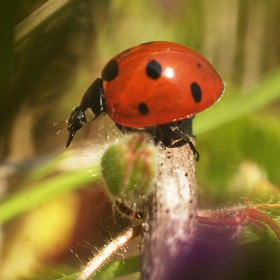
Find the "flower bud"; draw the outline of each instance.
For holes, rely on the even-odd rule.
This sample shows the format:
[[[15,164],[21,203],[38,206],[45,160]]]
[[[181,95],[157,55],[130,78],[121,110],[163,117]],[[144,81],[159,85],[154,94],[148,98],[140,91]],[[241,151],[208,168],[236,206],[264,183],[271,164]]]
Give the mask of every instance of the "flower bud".
[[[136,133],[125,137],[120,143],[113,144],[106,150],[101,160],[101,167],[102,173],[107,189],[109,196],[115,201],[119,199],[128,207],[135,208],[151,190],[157,173],[157,150],[154,144],[149,141],[149,137],[144,133]]]

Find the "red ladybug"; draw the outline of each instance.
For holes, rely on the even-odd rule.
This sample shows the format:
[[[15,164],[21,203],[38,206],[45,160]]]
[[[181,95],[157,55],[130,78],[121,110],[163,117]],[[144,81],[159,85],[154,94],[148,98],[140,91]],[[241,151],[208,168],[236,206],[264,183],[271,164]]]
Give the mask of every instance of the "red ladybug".
[[[167,124],[171,127],[177,123],[177,130],[180,130],[181,120],[187,119],[215,103],[220,97],[224,90],[225,86],[222,80],[213,67],[205,58],[195,51],[187,47],[172,42],[156,41],[141,44],[126,50],[115,56],[106,64],[101,73],[101,77],[95,80],[83,96],[81,104],[73,109],[68,122],[69,138],[66,147],[70,144],[76,132],[89,121],[92,121],[106,111],[119,128],[123,130],[131,130],[139,128],[146,128],[146,130]],[[175,139],[171,137],[168,143]],[[189,142],[185,138],[184,143]]]

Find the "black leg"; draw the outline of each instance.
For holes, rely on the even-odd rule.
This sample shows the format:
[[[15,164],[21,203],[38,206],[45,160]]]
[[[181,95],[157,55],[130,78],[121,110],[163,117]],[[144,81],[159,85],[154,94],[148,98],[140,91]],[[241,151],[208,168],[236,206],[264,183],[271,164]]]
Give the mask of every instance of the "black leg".
[[[154,138],[154,142],[157,144],[159,143],[166,147],[175,148],[180,147],[186,144],[188,144],[192,150],[195,156],[196,161],[200,160],[199,159],[199,154],[194,145],[191,141],[191,137],[193,137],[192,130],[192,117],[184,120],[156,126],[148,127],[142,130],[140,130],[133,128],[125,127],[119,124],[115,124],[121,132],[126,133],[133,133],[141,131],[150,134]]]
[[[196,161],[200,160],[199,159],[199,154],[191,140],[190,136],[181,132],[181,134],[182,140],[183,138],[190,147],[194,154]]]
[[[127,216],[131,219],[144,219],[145,215],[146,214],[142,211],[130,209],[121,199],[117,199],[115,203],[116,206],[121,213]]]

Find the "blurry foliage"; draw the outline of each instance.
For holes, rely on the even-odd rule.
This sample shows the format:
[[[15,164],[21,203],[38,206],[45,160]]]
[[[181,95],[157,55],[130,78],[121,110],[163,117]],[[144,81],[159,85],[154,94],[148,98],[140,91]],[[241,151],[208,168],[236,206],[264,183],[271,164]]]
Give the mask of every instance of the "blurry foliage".
[[[68,190],[81,188],[91,180],[94,169],[90,175],[84,161],[88,162],[97,158],[106,145],[109,137],[113,141],[118,133],[114,129],[108,128],[111,123],[106,117],[89,125],[77,134],[70,148],[83,148],[61,156],[71,159],[66,163],[56,156],[64,151],[67,135],[56,135],[56,131],[62,128],[52,127],[53,122],[67,119],[72,108],[79,103],[83,93],[94,79],[99,76],[103,65],[115,54],[138,43],[154,40],[174,41],[192,47],[201,53],[212,63],[227,85],[226,94],[219,103],[195,118],[194,129],[201,158],[197,165],[197,178],[200,194],[201,207],[216,207],[221,203],[229,205],[242,202],[242,197],[246,196],[261,200],[278,199],[280,139],[279,130],[279,105],[280,57],[280,4],[278,0],[259,1],[243,0],[224,1],[192,0],[178,0],[174,1],[158,0],[150,1],[104,0],[67,1],[59,8],[51,10],[50,17],[38,19],[37,13],[45,2],[52,9],[52,1],[29,0],[21,1],[2,0],[0,6],[0,138],[1,171],[0,192],[5,201],[1,203],[0,208],[9,222],[3,228],[4,239],[1,264],[11,268],[14,274],[7,279],[17,279],[18,275],[29,275],[32,266],[47,270],[46,279],[56,278],[47,274],[56,266],[59,275],[78,269],[79,261],[68,248],[73,248],[83,263],[92,253],[92,246],[100,246],[114,233],[106,228],[114,224],[116,232],[124,227],[119,220],[105,219],[111,209],[99,188],[73,192],[73,196],[62,194]],[[249,276],[258,271],[254,263],[261,262],[263,279],[278,279],[280,275],[272,264],[280,261],[279,245],[261,247],[253,243],[242,249],[242,260],[248,260],[239,265]],[[58,216],[56,220],[46,212],[35,219],[32,212],[20,218],[15,219],[33,207],[55,209]],[[25,231],[28,227],[33,236],[42,236],[41,242],[53,249],[43,255],[38,253],[30,234]],[[23,21],[34,12],[37,21],[31,20],[34,25],[24,37],[18,37]],[[70,242],[55,251],[57,241],[54,232],[61,236],[65,234],[65,239]],[[264,194],[255,190],[254,185],[268,187],[273,191]],[[45,239],[40,232],[42,225],[49,230],[51,237]],[[72,218],[63,223],[64,211],[71,211]],[[258,100],[254,100],[254,91],[262,88],[262,93]],[[63,201],[60,209],[50,198]],[[26,260],[22,269],[18,264],[22,258]],[[274,96],[266,99],[267,92],[273,92]],[[256,176],[261,179],[249,185]],[[245,95],[250,93],[251,103]],[[19,239],[25,240],[24,247]],[[83,151],[90,148],[88,154]],[[76,245],[82,240],[84,244]]]

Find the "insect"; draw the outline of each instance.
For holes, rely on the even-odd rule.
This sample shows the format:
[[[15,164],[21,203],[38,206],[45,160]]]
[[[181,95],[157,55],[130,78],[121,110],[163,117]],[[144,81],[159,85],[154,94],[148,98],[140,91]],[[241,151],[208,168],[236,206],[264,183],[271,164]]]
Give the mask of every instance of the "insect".
[[[126,50],[115,56],[106,64],[101,73],[101,78],[97,78],[86,91],[79,106],[73,108],[68,123],[69,136],[66,147],[70,145],[77,130],[81,129],[86,123],[95,119],[103,113],[107,113],[121,131],[126,132],[142,129],[151,134],[163,145],[173,147],[188,143],[199,156],[189,138],[191,132],[186,132],[185,125],[196,114],[215,103],[220,97],[224,91],[225,85],[211,64],[201,55],[188,47],[176,43],[161,41],[154,41],[141,44]]]

